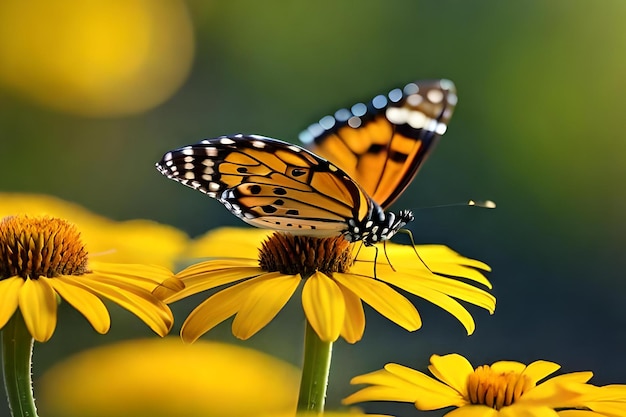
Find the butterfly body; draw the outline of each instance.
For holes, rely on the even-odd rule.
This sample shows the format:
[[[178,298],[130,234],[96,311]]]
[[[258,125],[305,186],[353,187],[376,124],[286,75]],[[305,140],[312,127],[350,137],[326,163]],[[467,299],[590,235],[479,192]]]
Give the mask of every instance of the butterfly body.
[[[163,175],[215,198],[234,214],[251,225],[289,233],[321,237],[342,235],[350,242],[362,241],[367,246],[389,239],[414,218],[408,209],[395,213],[386,210],[410,183],[446,128],[457,100],[454,85],[448,79],[408,83],[403,89],[392,90],[387,96],[378,95],[367,104],[358,103],[349,109],[342,109],[312,125],[301,134],[300,138],[307,148],[263,136],[238,134],[209,139],[168,152],[156,166]]]

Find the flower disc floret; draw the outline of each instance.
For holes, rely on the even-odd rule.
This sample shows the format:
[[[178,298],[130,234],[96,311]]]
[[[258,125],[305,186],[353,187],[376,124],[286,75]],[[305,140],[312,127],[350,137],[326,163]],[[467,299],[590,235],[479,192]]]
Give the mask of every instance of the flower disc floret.
[[[87,252],[80,238],[80,233],[74,225],[62,219],[45,217],[32,218],[24,216],[11,216],[0,220],[0,279],[17,276],[27,279],[37,279],[40,275],[50,278],[61,275],[83,275],[87,270]]]

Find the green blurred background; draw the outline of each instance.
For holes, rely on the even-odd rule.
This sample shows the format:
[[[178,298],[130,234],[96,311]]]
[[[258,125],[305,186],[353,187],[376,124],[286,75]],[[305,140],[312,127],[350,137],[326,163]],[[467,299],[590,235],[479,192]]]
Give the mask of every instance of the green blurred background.
[[[375,1],[259,2],[251,1],[130,2],[155,20],[138,27],[122,7],[105,14],[106,1],[87,11],[70,4],[59,12],[41,11],[41,1],[0,0],[0,81],[0,191],[50,193],[115,219],[147,218],[179,227],[194,237],[219,225],[244,225],[217,202],[160,176],[153,165],[166,150],[227,133],[256,133],[296,142],[299,131],[324,115],[420,78],[450,78],[457,86],[460,101],[444,139],[394,208],[416,208],[475,199],[494,199],[498,209],[449,208],[417,210],[417,220],[409,226],[418,243],[443,243],[467,256],[483,260],[494,268],[490,276],[498,302],[495,316],[471,307],[478,324],[475,334],[467,338],[460,324],[446,313],[420,300],[414,300],[425,321],[422,330],[410,334],[368,310],[365,339],[356,345],[336,344],[328,403],[331,408],[355,389],[347,384],[353,375],[374,370],[391,361],[423,369],[432,353],[462,352],[476,365],[503,359],[526,361],[545,359],[562,363],[564,371],[593,370],[595,384],[626,383],[626,257],[622,250],[626,241],[626,143],[623,139],[626,123],[626,1],[608,1]],[[98,337],[76,312],[63,307],[57,332],[50,342],[35,347],[36,377],[62,358],[91,346],[149,334],[135,318],[115,307],[111,334]],[[299,364],[303,316],[296,301],[266,329],[245,343]],[[365,410],[405,416],[416,415],[411,405],[369,404]],[[173,305],[179,325],[202,296]],[[97,15],[100,25],[82,26],[63,23],[70,9],[82,21]],[[235,342],[227,323],[204,337]],[[116,84],[106,77],[132,63]],[[27,25],[31,12],[51,24]],[[119,34],[119,49],[102,46]],[[80,40],[79,52],[64,45]],[[94,26],[103,32],[91,39]],[[10,33],[5,22],[17,22]],[[45,42],[43,52],[30,51]],[[71,85],[82,78],[84,86]]]

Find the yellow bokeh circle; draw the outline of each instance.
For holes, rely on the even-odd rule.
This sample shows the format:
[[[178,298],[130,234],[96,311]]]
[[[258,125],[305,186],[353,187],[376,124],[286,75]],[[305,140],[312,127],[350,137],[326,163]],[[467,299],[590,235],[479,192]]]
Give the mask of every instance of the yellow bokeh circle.
[[[85,1],[75,0],[0,0],[0,86],[45,106],[71,113],[90,116],[117,116],[142,112],[161,103],[172,95],[186,79],[192,63],[194,44],[192,23],[185,4],[181,1],[126,0],[122,1],[96,0]]]

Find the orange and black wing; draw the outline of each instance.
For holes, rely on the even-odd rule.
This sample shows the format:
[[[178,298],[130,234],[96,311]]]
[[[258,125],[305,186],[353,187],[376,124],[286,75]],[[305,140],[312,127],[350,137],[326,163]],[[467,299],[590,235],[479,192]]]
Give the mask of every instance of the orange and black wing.
[[[298,146],[274,139],[253,135],[234,135],[210,139],[166,153],[157,166],[158,170],[167,177],[204,193],[220,201],[234,214],[254,226],[288,232],[321,237],[339,235],[349,229],[349,225],[371,216],[372,211],[379,208],[347,174],[329,162]]]
[[[378,95],[367,104],[358,102],[349,109],[342,109],[312,125],[300,134],[300,138],[307,148],[316,154],[333,162],[355,181],[384,209],[388,208],[399,196],[410,183],[440,137],[445,132],[457,100],[454,84],[446,79],[411,83],[400,89],[394,89],[386,95]]]

